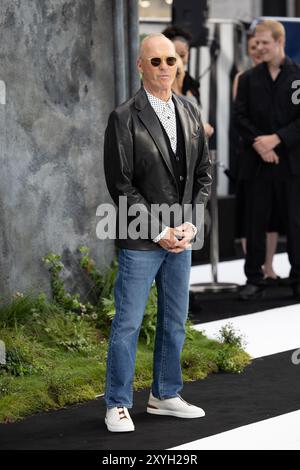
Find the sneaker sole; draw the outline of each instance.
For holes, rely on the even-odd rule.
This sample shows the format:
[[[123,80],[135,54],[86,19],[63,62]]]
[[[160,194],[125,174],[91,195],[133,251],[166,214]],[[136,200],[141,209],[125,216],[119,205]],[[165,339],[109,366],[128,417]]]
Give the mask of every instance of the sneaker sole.
[[[107,419],[105,419],[105,423],[107,427],[108,431],[113,432],[133,432],[135,429],[135,427],[130,426],[121,428],[118,426],[117,425],[115,426],[108,424]]]
[[[188,419],[204,417],[205,416],[205,412],[199,413],[194,415],[183,413],[178,412],[169,410],[162,410],[158,409],[150,408],[147,407],[147,413],[156,415],[171,416],[180,418],[184,418]]]

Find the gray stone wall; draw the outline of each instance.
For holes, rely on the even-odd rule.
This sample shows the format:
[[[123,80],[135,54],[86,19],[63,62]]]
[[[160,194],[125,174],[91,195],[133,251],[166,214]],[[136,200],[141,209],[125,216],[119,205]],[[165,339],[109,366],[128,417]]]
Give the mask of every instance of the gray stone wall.
[[[83,244],[91,247],[91,254],[100,266],[108,265],[114,254],[113,242],[97,240],[95,231],[97,223],[96,208],[102,202],[110,201],[103,176],[102,157],[103,137],[108,115],[114,106],[112,14],[110,0],[0,0],[0,82],[2,80],[0,109],[0,296],[18,291],[41,290],[49,292],[49,275],[40,259],[51,250],[62,255],[67,267],[66,276],[67,284],[73,288],[81,283],[81,273],[76,271],[77,247]]]

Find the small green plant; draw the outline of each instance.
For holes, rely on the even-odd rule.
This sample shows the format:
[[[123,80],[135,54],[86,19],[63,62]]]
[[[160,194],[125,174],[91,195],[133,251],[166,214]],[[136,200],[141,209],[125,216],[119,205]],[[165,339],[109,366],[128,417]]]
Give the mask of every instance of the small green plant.
[[[116,258],[112,263],[110,267],[106,268],[104,272],[100,272],[96,265],[94,261],[90,256],[88,247],[84,246],[79,247],[79,251],[82,255],[80,263],[81,267],[85,270],[90,277],[94,284],[94,291],[101,304],[101,298],[106,298],[110,297],[113,292],[114,287],[117,273],[118,264]]]
[[[56,403],[60,405],[63,405],[62,400],[62,396],[64,396],[70,391],[69,389],[69,385],[68,381],[69,377],[68,375],[64,375],[64,376],[56,374],[57,375],[53,374],[51,375],[47,375],[46,378],[46,383],[47,391],[51,399]]]
[[[12,329],[1,329],[0,335],[2,340],[4,340],[6,347],[6,363],[1,365],[0,366],[0,372],[5,372],[14,376],[22,376],[31,375],[38,372],[41,372],[41,368],[37,360],[37,358],[43,348],[32,338],[30,339],[25,332],[25,326],[17,326]]]
[[[218,351],[216,358],[216,362],[218,366],[219,370],[230,373],[241,373],[249,363],[251,359],[249,355],[242,350],[228,344],[224,344],[223,348]]]
[[[50,344],[63,348],[68,351],[72,351],[85,352],[92,351],[95,346],[97,339],[96,331],[92,326],[79,316],[71,313],[67,314],[63,313],[64,314],[55,314],[46,319],[42,326],[45,334],[47,337]]]
[[[87,272],[93,284],[91,291],[96,299],[96,303],[89,302],[83,303],[80,298],[80,294],[71,294],[66,291],[63,281],[61,277],[61,273],[64,267],[60,256],[54,253],[50,253],[42,259],[48,268],[51,276],[51,283],[53,298],[56,303],[67,313],[76,313],[90,321],[96,321],[98,326],[104,333],[108,334],[110,324],[112,319],[112,315],[107,315],[107,300],[112,299],[113,288],[117,271],[115,261],[102,275],[95,265],[95,262],[89,257],[89,249],[83,246],[78,249],[82,256],[80,263],[81,267]]]
[[[235,331],[234,327],[232,323],[228,323],[222,327],[219,332],[219,336],[218,338],[223,344],[227,344],[235,347],[241,350],[244,346],[245,348],[246,342],[244,336]]]
[[[16,325],[23,325],[28,323],[32,317],[35,312],[38,312],[45,315],[49,313],[49,304],[47,304],[46,297],[43,293],[35,296],[29,294],[25,295],[22,293],[17,292],[12,298],[7,301],[2,301],[0,308],[0,327],[13,327]]]
[[[100,272],[94,261],[89,254],[89,249],[85,246],[81,246],[79,250],[82,256],[80,263],[81,267],[85,270],[90,279],[94,283],[93,292],[98,302],[93,306],[95,319],[97,315],[97,327],[107,336],[109,335],[110,327],[112,321],[115,314],[114,295],[114,287],[116,279],[118,267],[118,264],[116,259],[112,262],[111,266],[105,269],[103,273]]]
[[[217,361],[220,370],[227,372],[235,373],[239,373],[243,371],[245,367],[249,362],[250,358],[247,354],[244,353],[243,349],[246,345],[245,337],[235,330],[232,323],[228,323],[221,328],[219,334],[219,340],[224,346],[218,350]]]
[[[82,311],[85,313],[87,311],[87,307],[80,302],[80,298],[79,294],[72,295],[65,290],[64,283],[60,276],[61,271],[64,269],[64,265],[61,260],[61,256],[54,253],[50,253],[42,259],[45,264],[48,268],[50,272],[51,276],[51,285],[53,298],[56,303],[62,307],[66,311],[71,311],[79,313]]]
[[[7,374],[9,373],[0,370],[0,398],[13,392],[13,381],[12,377]]]
[[[54,301],[67,312],[79,313],[87,320],[97,320],[97,326],[106,337],[109,335],[110,326],[115,314],[114,293],[114,287],[116,279],[118,267],[118,263],[115,259],[111,266],[102,273],[98,270],[94,261],[89,254],[89,249],[85,246],[81,246],[79,250],[81,257],[80,265],[90,277],[93,284],[92,291],[97,300],[96,305],[89,302],[85,304],[81,302],[79,294],[70,294],[66,292],[63,281],[60,276],[61,272],[64,267],[60,256],[54,253],[49,253],[43,260],[51,273],[51,283]],[[145,309],[144,316],[141,328],[141,337],[149,344],[154,340],[156,324],[157,306],[157,292],[156,287],[154,284],[150,291],[149,298]]]
[[[34,367],[30,360],[28,356],[27,351],[22,350],[21,348],[13,347],[7,351],[6,358],[6,365],[4,366],[5,370],[11,374],[16,376],[31,375],[34,371]]]

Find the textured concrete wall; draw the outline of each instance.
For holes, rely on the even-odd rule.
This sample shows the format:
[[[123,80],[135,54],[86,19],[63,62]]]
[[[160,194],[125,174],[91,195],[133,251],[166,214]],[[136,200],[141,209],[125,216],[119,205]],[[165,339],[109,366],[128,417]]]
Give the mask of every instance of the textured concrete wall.
[[[49,292],[49,276],[40,258],[50,251],[61,253],[68,268],[66,277],[70,286],[81,283],[79,276],[71,274],[76,264],[76,250],[79,245],[86,244],[91,248],[91,253],[101,267],[109,263],[114,253],[113,243],[97,240],[95,231],[97,223],[96,208],[100,203],[109,201],[102,168],[102,156],[103,136],[108,114],[114,106],[113,51],[111,0],[29,0],[0,0],[0,79],[5,85],[0,104],[0,249],[0,295],[18,291],[42,289]],[[6,104],[3,104],[3,94],[6,90]]]

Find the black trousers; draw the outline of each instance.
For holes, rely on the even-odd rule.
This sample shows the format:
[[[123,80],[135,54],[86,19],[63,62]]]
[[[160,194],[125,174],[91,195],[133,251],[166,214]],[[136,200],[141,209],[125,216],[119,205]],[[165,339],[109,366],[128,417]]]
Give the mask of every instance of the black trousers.
[[[277,180],[257,178],[245,182],[246,188],[246,227],[247,251],[245,265],[245,273],[249,283],[259,283],[263,278],[263,273],[261,267],[265,263],[266,247],[266,233],[268,230],[270,218],[273,210],[278,211],[278,216],[282,221],[287,238],[287,248],[289,260],[291,265],[290,278],[295,282],[300,282],[300,177],[291,177],[287,180]],[[276,207],[272,207],[275,203]]]

